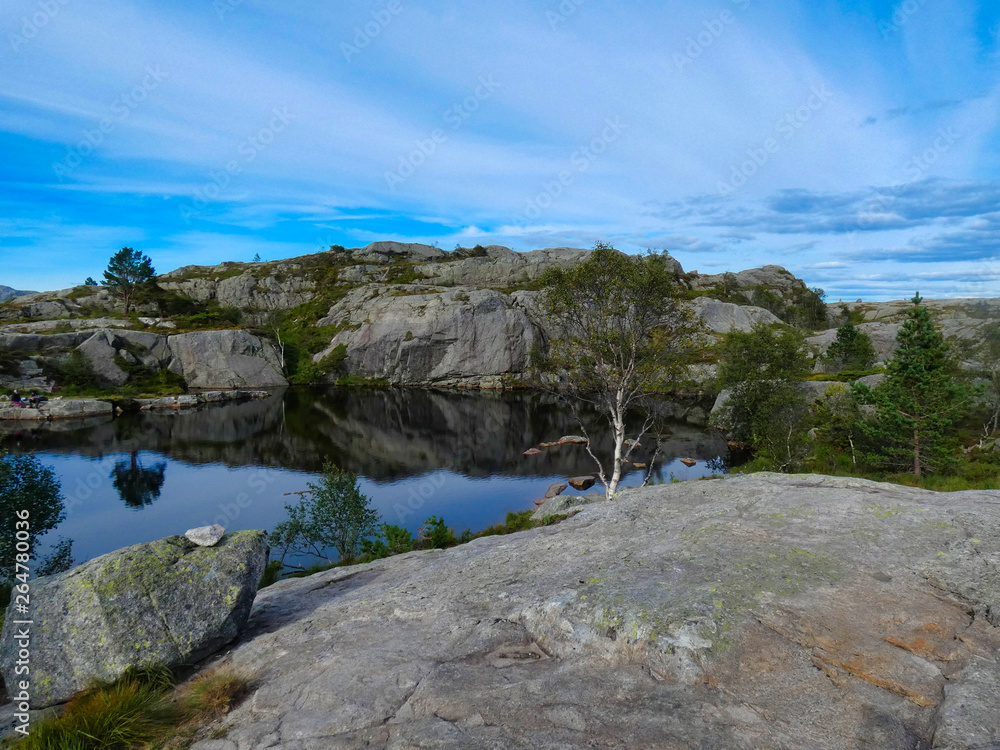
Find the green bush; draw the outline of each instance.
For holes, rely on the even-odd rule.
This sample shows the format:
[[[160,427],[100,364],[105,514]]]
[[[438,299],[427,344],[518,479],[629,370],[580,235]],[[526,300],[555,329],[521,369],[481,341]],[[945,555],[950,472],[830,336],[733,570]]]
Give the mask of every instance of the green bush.
[[[412,551],[415,547],[415,541],[409,531],[401,527],[383,523],[378,528],[375,538],[361,540],[361,545],[363,556],[368,559],[379,559]]]
[[[432,548],[442,549],[456,545],[459,541],[456,537],[452,529],[447,526],[443,518],[435,516],[431,516],[424,523],[423,530],[425,538]]]
[[[290,552],[325,557],[332,564],[333,560],[329,550],[334,549],[342,562],[350,562],[358,556],[362,540],[374,534],[379,520],[378,513],[369,507],[370,499],[360,492],[356,474],[341,470],[327,460],[318,484],[308,483],[309,495],[294,506],[285,505],[289,518],[277,526],[271,534],[273,547],[282,550],[281,561]]]

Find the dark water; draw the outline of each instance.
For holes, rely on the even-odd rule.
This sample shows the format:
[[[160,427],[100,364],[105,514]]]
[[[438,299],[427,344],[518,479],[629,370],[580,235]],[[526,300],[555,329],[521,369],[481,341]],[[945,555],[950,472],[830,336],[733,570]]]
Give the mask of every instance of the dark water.
[[[503,520],[506,513],[530,508],[551,483],[594,472],[594,464],[581,446],[553,447],[532,458],[521,455],[527,447],[581,431],[569,410],[550,395],[416,390],[359,391],[291,389],[267,399],[192,410],[129,414],[111,420],[69,421],[35,425],[0,423],[4,445],[15,452],[32,452],[55,471],[65,494],[66,520],[42,538],[41,554],[61,537],[73,539],[76,563],[125,546],[183,532],[189,528],[218,523],[229,529],[271,529],[285,517],[284,505],[298,501],[297,492],[316,479],[326,459],[358,474],[361,487],[385,521],[415,531],[428,516],[439,515],[458,532],[466,528],[478,530]],[[714,473],[707,463],[725,454],[726,444],[716,433],[673,424],[653,474],[660,481],[691,478]],[[643,472],[632,470],[623,485],[641,484]],[[647,460],[653,440],[633,455],[635,461]],[[590,415],[594,435],[607,434]],[[699,460],[693,468],[680,463],[681,456]],[[598,446],[598,455],[608,455],[607,446]]]

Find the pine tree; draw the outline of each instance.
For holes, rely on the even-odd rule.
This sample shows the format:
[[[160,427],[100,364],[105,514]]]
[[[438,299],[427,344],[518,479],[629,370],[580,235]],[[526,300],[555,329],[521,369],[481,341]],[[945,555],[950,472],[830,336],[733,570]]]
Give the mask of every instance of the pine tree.
[[[875,418],[865,426],[877,461],[895,468],[910,466],[915,477],[941,469],[950,461],[955,445],[953,424],[968,412],[971,390],[956,380],[957,367],[941,334],[933,325],[928,311],[918,293],[897,336],[898,348],[888,364],[886,378],[873,389],[857,388],[862,398],[876,407]]]
[[[104,272],[104,285],[110,289],[124,304],[126,316],[130,313],[131,307],[138,293],[151,286],[155,277],[155,270],[152,265],[150,258],[139,251],[128,247],[124,247],[113,255],[109,262],[108,267]]]
[[[838,328],[836,338],[828,348],[823,361],[837,370],[862,370],[870,368],[875,362],[877,354],[869,336],[858,328],[848,319]]]

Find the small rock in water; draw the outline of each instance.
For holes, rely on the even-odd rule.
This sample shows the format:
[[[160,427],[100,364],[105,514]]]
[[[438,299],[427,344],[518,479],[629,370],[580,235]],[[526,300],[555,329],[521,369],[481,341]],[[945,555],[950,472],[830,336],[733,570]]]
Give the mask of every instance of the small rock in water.
[[[542,451],[536,448],[530,448],[523,452],[523,455],[527,456],[531,456],[541,454]]]
[[[210,547],[216,545],[225,533],[225,528],[220,525],[219,524],[191,529],[185,533],[185,537],[190,541],[199,546],[206,547]]]
[[[690,467],[694,466],[697,462],[696,460],[688,458],[680,458],[680,462],[686,466]]]
[[[534,501],[535,506],[539,506],[545,503],[549,498],[548,497],[544,497]]]
[[[587,444],[588,442],[587,438],[580,436],[571,435],[567,435],[560,438],[556,443],[560,445],[571,444]]]
[[[578,490],[583,490],[588,489],[593,486],[596,480],[594,476],[581,476],[569,479],[568,482],[572,487]]]
[[[544,496],[545,500],[546,499],[557,496],[567,489],[567,483],[553,483],[547,490]]]
[[[633,462],[633,467],[637,469],[643,469],[647,468],[647,463],[636,462],[634,464]]]

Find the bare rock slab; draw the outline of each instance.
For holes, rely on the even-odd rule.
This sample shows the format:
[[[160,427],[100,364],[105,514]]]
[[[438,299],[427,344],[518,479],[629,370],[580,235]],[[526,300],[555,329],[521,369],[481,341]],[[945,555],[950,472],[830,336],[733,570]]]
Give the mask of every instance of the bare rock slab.
[[[579,476],[568,479],[568,484],[578,490],[584,490],[588,489],[594,485],[596,481],[595,476]]]
[[[16,613],[11,605],[0,638],[0,665],[7,685],[15,684],[17,648],[15,620],[30,619],[32,707],[36,709],[64,702],[95,680],[110,681],[121,675],[128,667],[153,664],[176,667],[197,662],[236,638],[247,619],[270,551],[263,531],[245,531],[228,534],[214,547],[201,547],[178,535],[108,553],[62,574],[32,581],[30,617]]]
[[[938,493],[847,478],[760,474],[625,490],[613,501],[594,502],[566,521],[508,536],[487,537],[444,551],[421,551],[276,584],[260,592],[245,631],[229,656],[231,668],[256,674],[254,695],[231,713],[212,735],[243,750],[357,748],[687,748],[811,750],[948,748],[981,749],[997,745],[1000,629],[989,616],[1000,609],[996,549],[1000,548],[1000,492]]]

